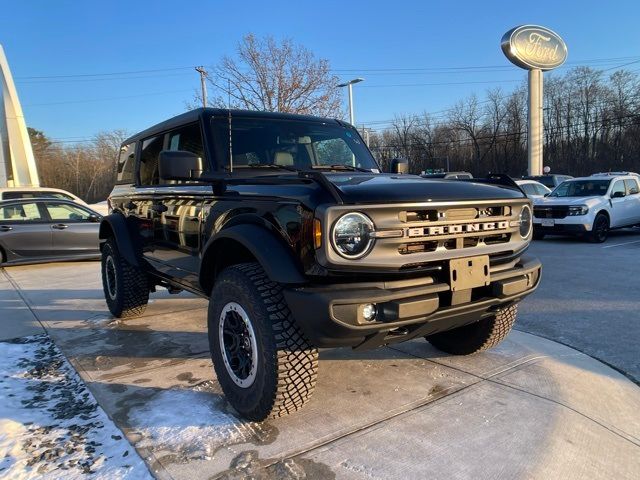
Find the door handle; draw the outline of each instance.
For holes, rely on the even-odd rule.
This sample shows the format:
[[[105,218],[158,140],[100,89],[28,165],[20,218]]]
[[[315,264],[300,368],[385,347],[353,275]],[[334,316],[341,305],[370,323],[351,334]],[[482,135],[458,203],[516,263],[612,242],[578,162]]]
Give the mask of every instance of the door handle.
[[[13,230],[13,227],[4,225],[2,226],[0,226],[0,231],[5,232]]]
[[[68,226],[68,225],[60,223],[61,224],[53,224],[51,228],[59,230],[63,230],[69,227]]]
[[[157,213],[163,213],[167,211],[169,209],[164,204],[160,203],[156,204],[153,204],[151,207],[152,210]]]

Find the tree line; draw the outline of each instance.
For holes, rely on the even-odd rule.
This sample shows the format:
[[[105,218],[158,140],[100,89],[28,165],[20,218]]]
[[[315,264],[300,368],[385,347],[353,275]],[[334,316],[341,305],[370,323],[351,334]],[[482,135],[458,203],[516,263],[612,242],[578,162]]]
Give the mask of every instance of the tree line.
[[[393,158],[407,158],[411,173],[444,169],[469,171],[475,175],[483,175],[488,172],[503,173],[518,177],[527,174],[527,86],[523,85],[508,94],[498,88],[489,90],[482,99],[472,95],[439,114],[398,115],[384,127],[368,132],[370,147],[385,170]],[[544,165],[550,167],[552,172],[580,176],[599,171],[640,171],[640,81],[637,73],[622,70],[609,74],[586,67],[577,67],[564,74],[547,74],[544,87]]]
[[[32,128],[28,128],[41,185],[47,187],[61,188],[73,193],[89,203],[94,203],[105,200],[111,192],[116,178],[117,160],[122,142],[127,136],[125,132],[121,130],[99,133],[90,141],[73,145],[56,142],[47,137],[43,132]]]

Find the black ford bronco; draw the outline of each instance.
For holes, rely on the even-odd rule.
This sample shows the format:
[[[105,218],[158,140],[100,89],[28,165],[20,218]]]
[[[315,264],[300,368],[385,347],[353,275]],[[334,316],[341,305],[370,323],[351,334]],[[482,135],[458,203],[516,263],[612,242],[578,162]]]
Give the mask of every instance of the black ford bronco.
[[[310,397],[317,381],[318,348],[346,346],[365,349],[423,337],[441,350],[454,354],[471,354],[497,345],[509,332],[516,318],[517,303],[535,289],[540,279],[540,261],[524,254],[531,240],[532,226],[530,201],[507,176],[456,182],[424,179],[418,176],[382,173],[355,128],[343,121],[297,115],[201,108],[172,118],[126,140],[121,147],[117,184],[109,199],[111,213],[101,222],[102,277],[106,301],[113,315],[121,318],[141,315],[155,286],[167,287],[172,294],[184,290],[208,298],[208,337],[216,375],[229,402],[242,416],[256,421],[297,411]]]

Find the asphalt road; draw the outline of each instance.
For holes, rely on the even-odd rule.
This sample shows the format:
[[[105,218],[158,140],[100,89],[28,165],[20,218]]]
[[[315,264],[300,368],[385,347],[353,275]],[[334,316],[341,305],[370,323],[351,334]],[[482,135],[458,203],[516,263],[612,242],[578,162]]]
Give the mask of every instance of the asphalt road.
[[[640,385],[640,228],[613,232],[604,244],[591,244],[575,238],[547,237],[541,241],[533,241],[529,251],[543,262],[543,278],[538,290],[522,303],[516,329],[545,337],[568,345],[602,361],[617,369]]]

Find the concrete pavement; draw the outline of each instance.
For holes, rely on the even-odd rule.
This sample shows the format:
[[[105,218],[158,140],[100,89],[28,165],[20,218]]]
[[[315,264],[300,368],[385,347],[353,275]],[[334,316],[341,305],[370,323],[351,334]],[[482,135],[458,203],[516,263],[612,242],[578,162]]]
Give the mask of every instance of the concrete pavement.
[[[638,270],[640,263],[640,228],[613,231],[604,244],[591,244],[579,239],[568,237],[547,237],[542,241],[533,241],[529,251],[543,261],[543,280],[536,292],[523,302],[516,328],[570,345],[619,369],[640,384],[640,277]]]
[[[471,357],[448,357],[421,340],[360,353],[344,349],[322,350],[318,385],[313,399],[299,414],[258,424],[237,420],[224,400],[211,367],[206,334],[205,301],[188,295],[154,294],[144,317],[122,322],[110,318],[102,297],[98,263],[70,263],[54,265],[15,267],[5,270],[30,308],[79,372],[102,406],[146,460],[157,478],[240,478],[250,475],[266,478],[342,478],[365,479],[388,478],[640,478],[640,388],[615,371],[588,356],[559,344],[517,331],[495,350]],[[15,312],[11,303],[1,303],[0,317],[4,321]]]

